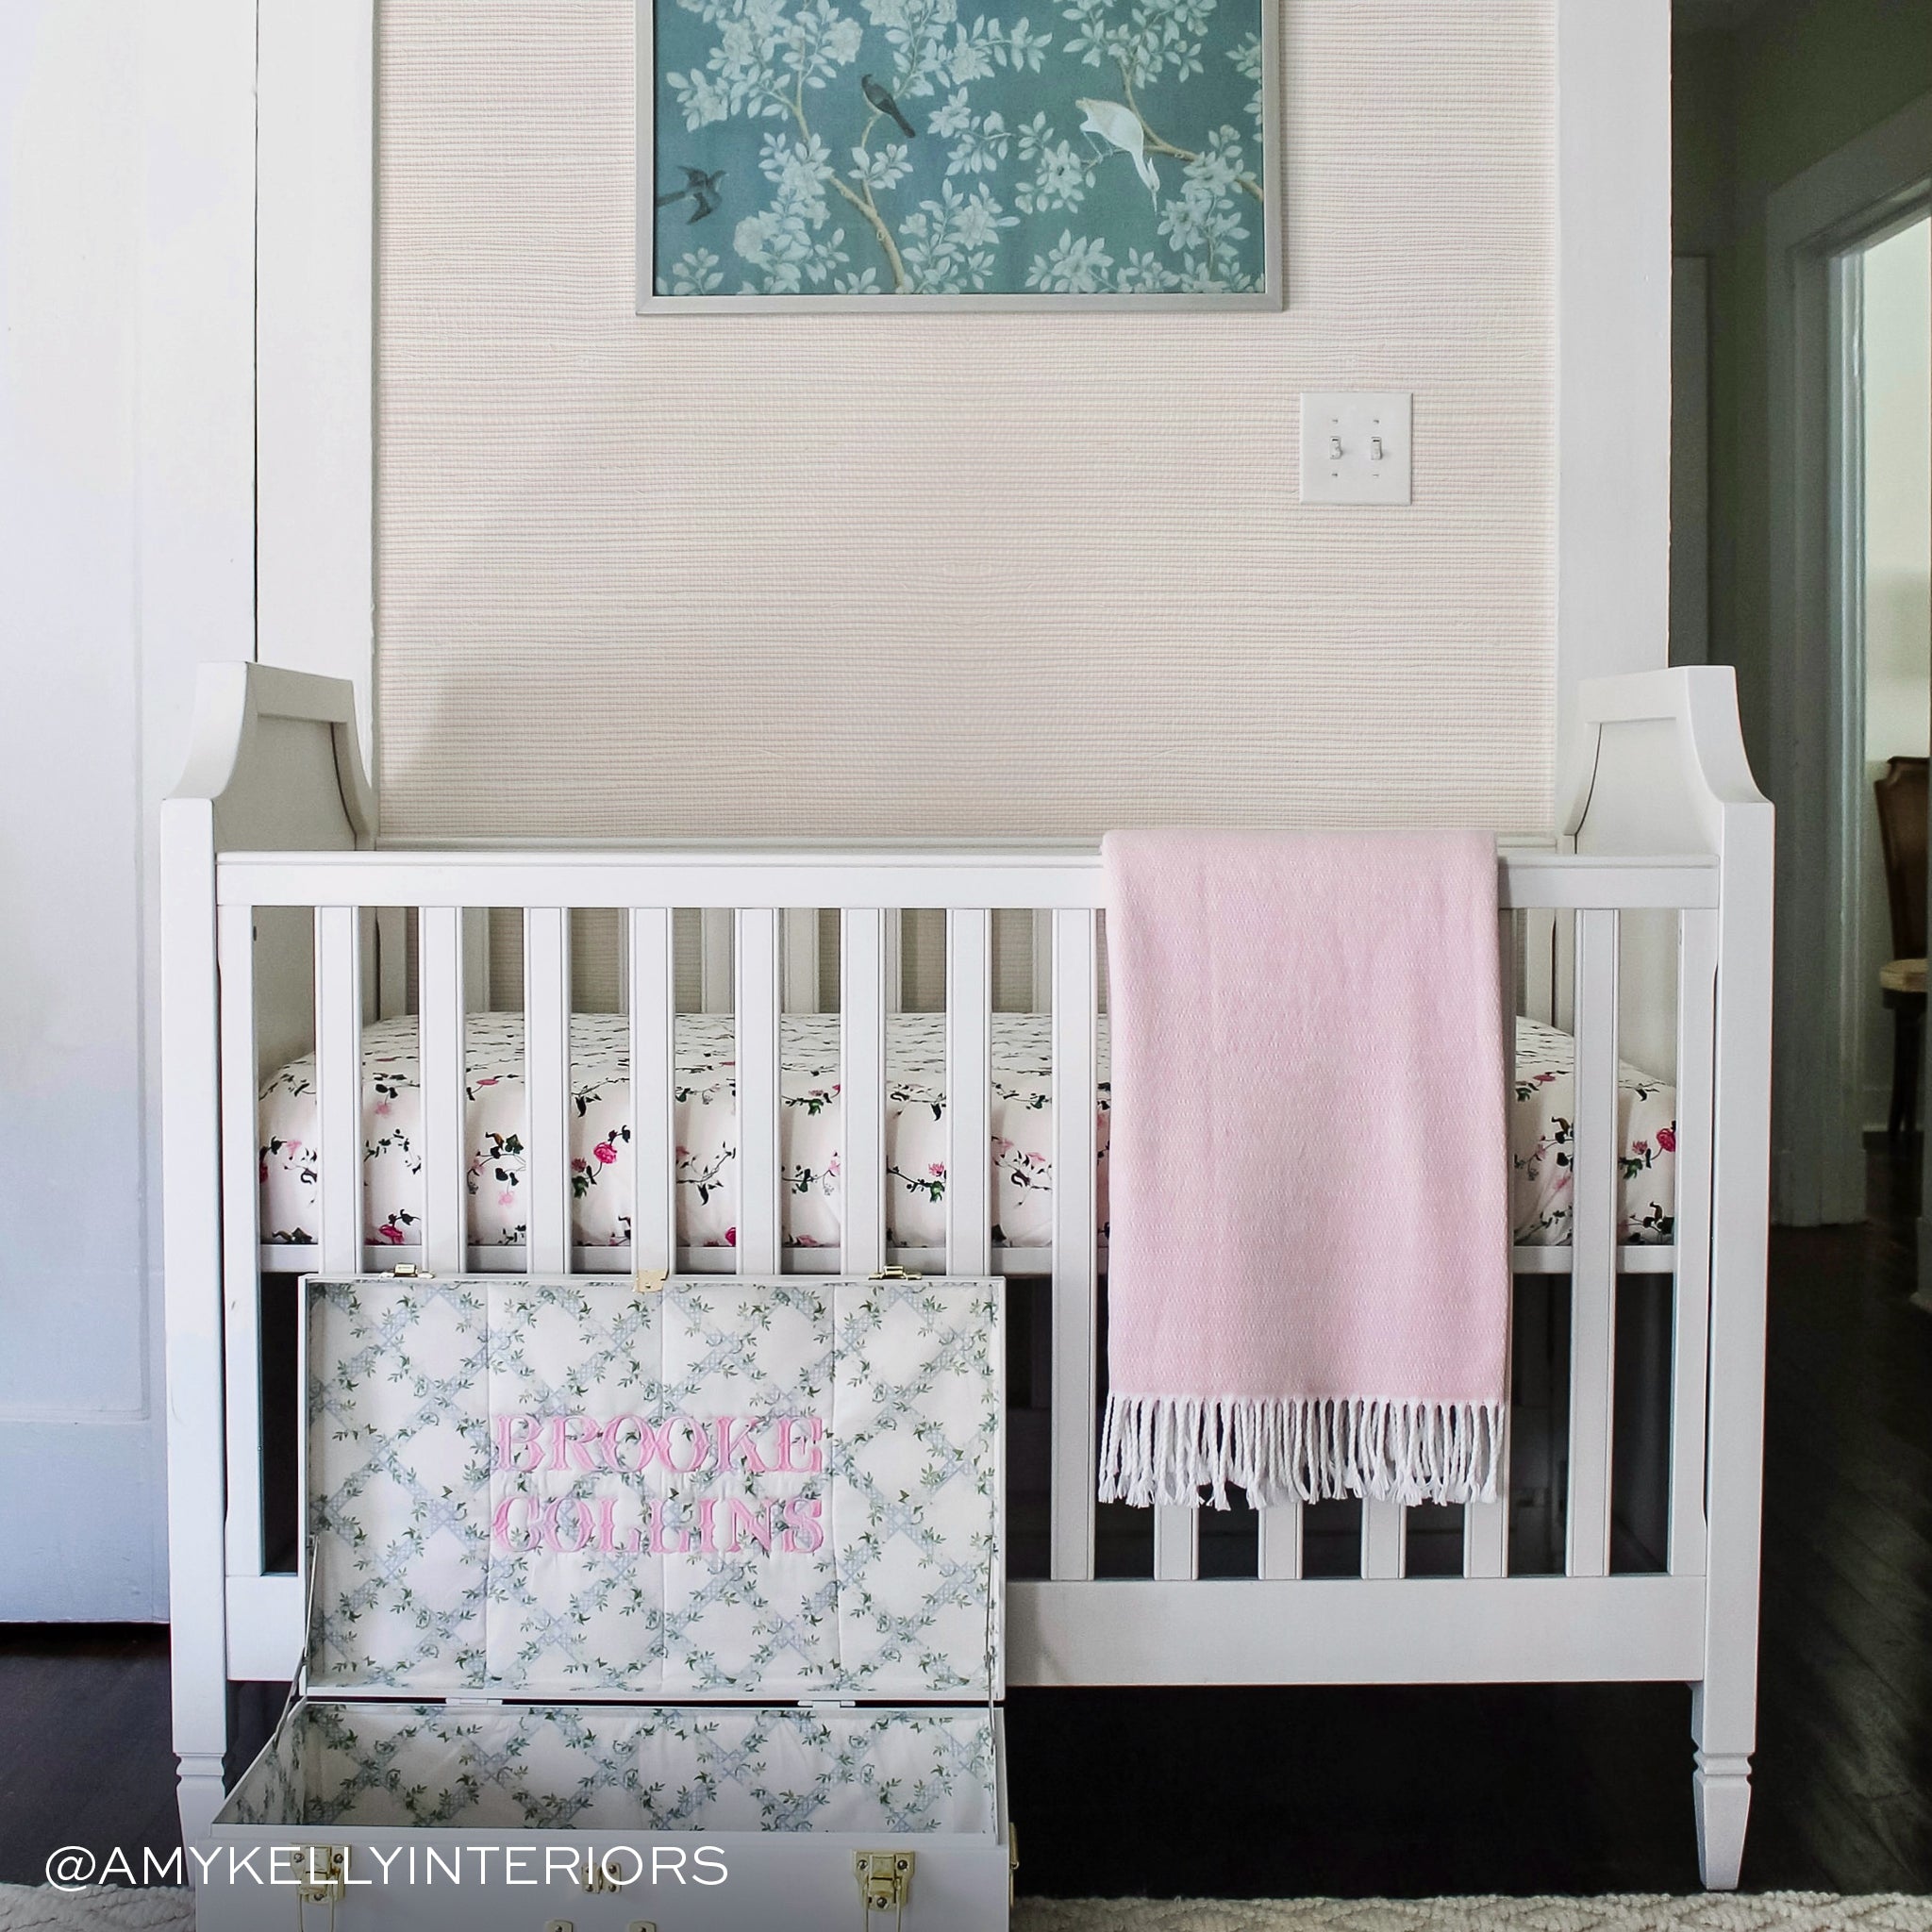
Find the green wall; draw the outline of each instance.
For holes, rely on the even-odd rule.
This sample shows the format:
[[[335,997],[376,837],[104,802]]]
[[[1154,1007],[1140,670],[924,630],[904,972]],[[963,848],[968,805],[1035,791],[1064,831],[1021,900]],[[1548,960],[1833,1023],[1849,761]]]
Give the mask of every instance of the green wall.
[[[1674,43],[1674,235],[1677,253],[1710,256],[1711,656],[1738,666],[1746,737],[1760,772],[1769,717],[1768,669],[1769,540],[1766,204],[1773,191],[1932,90],[1932,0],[1769,0],[1734,32],[1681,35]]]

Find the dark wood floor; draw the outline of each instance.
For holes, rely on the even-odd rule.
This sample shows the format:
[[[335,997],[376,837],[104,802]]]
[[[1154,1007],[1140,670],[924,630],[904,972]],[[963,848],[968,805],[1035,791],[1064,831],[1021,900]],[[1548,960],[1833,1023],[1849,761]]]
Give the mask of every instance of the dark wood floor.
[[[1022,1833],[1022,1890],[1044,1893],[1263,1895],[1694,1890],[1688,1693],[1678,1686],[1410,1690],[1014,1692],[1009,1722],[1013,1808]],[[1746,1887],[1932,1892],[1932,1317],[1911,1307],[1911,1174],[1873,1155],[1873,1217],[1862,1228],[1779,1232],[1774,1240],[1760,1743]],[[56,1845],[168,1844],[174,1839],[164,1632],[0,1630],[0,1881],[32,1882]],[[250,1732],[267,1724],[275,1700],[264,1691],[242,1717]]]

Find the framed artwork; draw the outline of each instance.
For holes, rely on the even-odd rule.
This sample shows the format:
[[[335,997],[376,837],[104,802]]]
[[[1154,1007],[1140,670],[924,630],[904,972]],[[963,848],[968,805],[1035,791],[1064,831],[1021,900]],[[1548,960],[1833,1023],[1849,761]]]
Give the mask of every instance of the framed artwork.
[[[640,312],[748,312],[761,309],[1279,308],[1283,302],[1275,0],[638,0],[638,302]]]

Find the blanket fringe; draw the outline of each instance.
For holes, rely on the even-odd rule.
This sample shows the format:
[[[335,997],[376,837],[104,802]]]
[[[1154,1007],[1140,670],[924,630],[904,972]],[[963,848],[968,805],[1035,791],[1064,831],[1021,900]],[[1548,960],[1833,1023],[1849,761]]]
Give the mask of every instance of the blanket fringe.
[[[1496,1498],[1504,1423],[1503,1405],[1353,1398],[1247,1399],[1108,1395],[1100,1453],[1099,1499],[1145,1507],[1158,1504],[1198,1506],[1205,1486],[1216,1509],[1227,1509],[1229,1483],[1244,1489],[1254,1507],[1360,1496],[1407,1506],[1491,1501]]]

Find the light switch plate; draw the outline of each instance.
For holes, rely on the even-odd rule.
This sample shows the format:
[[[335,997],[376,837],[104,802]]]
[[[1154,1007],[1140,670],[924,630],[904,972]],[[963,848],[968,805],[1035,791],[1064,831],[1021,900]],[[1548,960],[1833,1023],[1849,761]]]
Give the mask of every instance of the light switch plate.
[[[1304,503],[1407,506],[1411,501],[1411,443],[1412,398],[1410,392],[1355,392],[1303,393],[1301,426],[1301,499]]]

